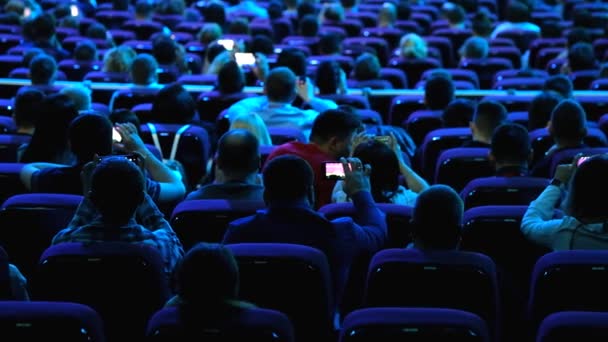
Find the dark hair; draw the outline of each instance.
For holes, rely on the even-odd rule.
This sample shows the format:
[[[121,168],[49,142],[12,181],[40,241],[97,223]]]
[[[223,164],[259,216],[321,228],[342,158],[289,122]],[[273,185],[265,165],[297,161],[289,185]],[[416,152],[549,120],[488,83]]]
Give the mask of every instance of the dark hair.
[[[217,2],[211,2],[204,7],[203,12],[204,22],[213,22],[219,24],[220,26],[224,26],[226,22],[226,13],[223,5]]]
[[[369,164],[371,167],[370,182],[372,195],[375,201],[379,203],[390,203],[399,188],[399,181],[400,169],[399,162],[396,155],[386,144],[372,139],[364,143],[357,145],[353,153],[353,157],[359,158],[363,164]]]
[[[116,11],[127,11],[129,8],[129,0],[112,0],[112,9]]]
[[[507,8],[506,17],[507,21],[515,23],[529,22],[530,18],[530,10],[528,6],[519,1],[515,0],[510,2]]]
[[[107,36],[107,29],[103,24],[99,23],[92,23],[87,29],[86,33],[86,37],[94,39],[103,39],[105,40]]]
[[[30,126],[35,127],[39,114],[42,109],[41,107],[46,95],[39,90],[32,88],[26,87],[19,90],[15,96],[13,109],[14,119],[17,127],[24,126]]]
[[[289,68],[296,76],[306,76],[307,61],[306,56],[303,51],[296,48],[288,48],[282,50],[277,59],[276,66],[277,67],[281,66]]]
[[[570,47],[580,42],[588,43],[592,43],[593,42],[593,38],[585,28],[575,27],[567,34],[567,46]]]
[[[473,101],[466,99],[455,99],[450,102],[443,112],[442,115],[443,127],[468,127],[470,122],[471,122],[475,111],[475,104]]]
[[[551,115],[551,126],[555,140],[578,141],[582,140],[587,133],[586,126],[586,113],[582,106],[575,100],[566,99],[561,101],[554,109]]]
[[[367,52],[360,55],[355,61],[354,70],[354,78],[359,81],[364,81],[378,79],[380,75],[381,66],[377,57],[373,54]]]
[[[278,1],[274,0],[269,2],[266,9],[267,9],[267,13],[270,20],[273,20],[278,19],[282,17],[283,7],[283,3]]]
[[[322,34],[318,43],[318,49],[321,55],[326,55],[335,54],[341,52],[342,41],[341,37],[336,34],[332,33]]]
[[[420,193],[417,198],[413,210],[411,222],[413,226],[413,237],[422,242],[425,248],[436,249],[453,249],[457,247],[460,238],[460,234],[463,217],[464,205],[462,200],[453,188],[445,185],[435,184]]]
[[[317,14],[317,11],[314,5],[308,2],[300,2],[297,7],[297,16],[298,20],[302,20],[305,16],[309,15],[313,15],[314,18]],[[315,20],[316,22],[316,17]]]
[[[73,102],[68,96],[61,94],[53,94],[48,96],[43,100],[33,136],[22,156],[20,162],[24,163],[39,162],[43,162],[66,163],[65,157],[70,153],[68,145],[68,128],[72,120],[79,115]]]
[[[217,89],[220,93],[225,94],[229,94],[238,93],[242,91],[245,86],[245,75],[241,69],[235,61],[229,61],[222,66],[219,71],[217,79]]]
[[[130,110],[126,109],[116,109],[109,114],[109,118],[113,125],[120,123],[129,123],[133,124],[136,128],[139,135],[140,127],[141,123],[138,116]]]
[[[427,107],[431,110],[444,110],[447,106],[454,98],[454,85],[452,80],[444,77],[436,76],[428,79],[425,83],[425,100]]]
[[[110,155],[112,152],[112,123],[107,117],[100,114],[82,114],[75,118],[71,123],[68,131],[71,150],[79,163],[84,163],[92,160],[95,154],[101,156]]]
[[[450,24],[456,24],[464,22],[466,18],[466,14],[465,11],[462,6],[461,6],[457,4],[452,4],[452,6],[448,6],[448,8],[443,10],[443,14],[447,20]]]
[[[239,34],[250,35],[249,23],[247,19],[243,18],[237,18],[230,21],[227,31],[228,34]]]
[[[210,63],[212,63],[215,58],[216,57],[222,53],[226,51],[227,51],[224,46],[214,41],[209,44],[205,50],[205,59]]]
[[[22,64],[24,67],[29,68],[29,66],[34,57],[45,53],[43,49],[32,47],[26,50],[23,55]]]
[[[130,67],[130,72],[133,83],[138,84],[146,84],[154,83],[157,79],[157,74],[158,64],[154,56],[144,53],[139,53],[133,60]]]
[[[147,18],[152,16],[154,9],[151,3],[147,0],[138,0],[135,5],[135,14],[139,16]]]
[[[266,201],[271,203],[276,201],[276,203],[297,201],[306,198],[310,193],[311,188],[313,187],[314,175],[312,168],[306,160],[294,155],[284,155],[272,159],[266,164],[263,170],[264,196]]]
[[[319,94],[323,95],[328,94],[335,94],[337,93],[340,81],[340,73],[341,69],[339,63],[335,61],[331,60],[327,60],[320,63],[317,68],[316,73],[315,80],[316,85],[319,90]]]
[[[485,100],[478,103],[473,119],[475,125],[479,131],[487,137],[491,137],[496,128],[507,120],[507,116],[508,114],[506,108],[500,102]]]
[[[350,135],[357,131],[362,125],[362,122],[360,118],[357,114],[341,110],[326,110],[318,115],[314,120],[310,136],[310,140],[314,142],[321,143],[326,142],[333,137],[337,137],[339,139],[345,139]]]
[[[158,64],[168,65],[177,62],[177,46],[174,40],[167,35],[161,34],[154,39],[152,43],[152,53]]]
[[[528,162],[531,150],[531,144],[528,131],[524,126],[514,123],[504,123],[497,127],[493,133],[491,141],[491,151],[497,163],[513,163],[526,165]]]
[[[571,71],[587,70],[592,69],[596,69],[598,66],[597,60],[596,60],[593,47],[590,43],[580,42],[570,47],[568,51],[568,65]]]
[[[48,41],[55,35],[56,31],[56,26],[55,19],[52,14],[48,13],[43,13],[30,21],[31,24],[29,33],[31,34],[31,39],[36,42],[43,42]]]
[[[319,31],[320,24],[316,16],[312,14],[309,14],[302,17],[299,21],[298,27],[299,29],[299,34],[303,36],[310,37],[316,37]]]
[[[271,38],[265,35],[257,34],[252,39],[250,52],[255,53],[261,53],[267,56],[274,54],[274,44]]]
[[[244,178],[258,170],[260,165],[260,160],[259,141],[256,136],[247,130],[243,129],[233,129],[223,134],[218,141],[217,150],[217,165],[224,173],[240,179]]]
[[[167,85],[160,89],[153,102],[151,112],[151,117],[155,122],[164,123],[185,124],[190,122],[196,116],[196,103],[189,92],[179,83],[175,82]]]
[[[531,131],[536,129],[545,128],[550,120],[552,111],[563,98],[559,93],[552,91],[543,91],[543,92],[534,97],[531,102],[528,111],[528,130]]]
[[[144,177],[139,167],[134,163],[123,157],[117,156],[109,156],[102,159],[92,172],[91,179],[90,198],[93,203],[101,215],[102,219],[109,222],[124,223],[132,218],[137,208],[143,199],[145,188],[144,183]]]
[[[573,11],[572,18],[572,26],[575,27],[592,28],[595,21],[592,15],[588,10],[584,9],[578,9]]]
[[[29,67],[29,71],[30,77],[32,84],[37,85],[49,85],[53,82],[56,75],[57,69],[57,65],[55,60],[52,56],[45,54],[39,54],[34,57],[30,63]]]
[[[569,190],[566,199],[566,212],[571,216],[586,224],[586,219],[606,219],[608,212],[606,206],[606,202],[597,198],[597,194],[602,194],[608,192],[608,184],[606,176],[608,172],[608,156],[601,154],[592,157],[579,166],[575,171],[570,182]]]
[[[571,80],[567,76],[559,74],[560,75],[553,75],[546,79],[542,90],[547,91],[554,91],[558,93],[565,98],[572,98],[573,85]]]
[[[74,50],[74,59],[78,61],[89,62],[97,61],[98,59],[96,44],[89,40],[83,40],[78,42]]]
[[[265,86],[266,94],[269,100],[274,102],[291,103],[296,95],[295,89],[296,83],[296,76],[288,67],[274,67],[269,73],[266,79]]]

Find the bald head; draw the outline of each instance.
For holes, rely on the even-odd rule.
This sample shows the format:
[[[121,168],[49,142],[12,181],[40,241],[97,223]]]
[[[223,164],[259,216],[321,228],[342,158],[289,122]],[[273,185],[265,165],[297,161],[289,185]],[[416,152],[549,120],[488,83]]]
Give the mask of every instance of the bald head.
[[[219,169],[223,172],[224,176],[234,180],[243,180],[252,174],[258,171],[260,164],[259,140],[249,131],[242,129],[235,129],[229,131],[222,136],[218,142],[216,162]]]
[[[455,249],[459,241],[464,208],[463,201],[455,190],[448,186],[438,184],[430,187],[418,195],[411,220],[414,227],[414,233],[415,245],[418,247],[436,249]],[[441,212],[441,216],[436,214]]]
[[[288,67],[276,67],[270,71],[265,84],[265,90],[269,100],[273,102],[287,103],[291,103],[295,97],[296,76]]]

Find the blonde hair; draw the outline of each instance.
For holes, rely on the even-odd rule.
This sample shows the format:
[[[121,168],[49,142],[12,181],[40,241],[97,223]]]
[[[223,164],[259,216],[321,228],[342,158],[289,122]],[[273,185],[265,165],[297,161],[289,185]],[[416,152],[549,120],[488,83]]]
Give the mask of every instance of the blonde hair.
[[[229,130],[238,129],[244,129],[250,132],[256,136],[261,146],[267,146],[272,145],[272,143],[269,132],[266,125],[262,119],[258,114],[254,113],[244,113],[236,116],[231,122]]]
[[[410,33],[402,37],[399,45],[400,47],[400,53],[402,57],[407,58],[426,58],[428,53],[427,45],[423,38],[416,34]]]
[[[137,54],[131,47],[123,46],[118,46],[107,51],[104,56],[103,63],[104,61],[103,72],[110,72],[125,73],[129,72],[131,64],[133,60]]]

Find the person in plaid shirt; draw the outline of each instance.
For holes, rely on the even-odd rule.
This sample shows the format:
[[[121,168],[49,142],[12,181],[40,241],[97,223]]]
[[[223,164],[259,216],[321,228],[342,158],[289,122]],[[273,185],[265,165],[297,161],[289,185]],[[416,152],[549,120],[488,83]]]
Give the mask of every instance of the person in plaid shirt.
[[[85,197],[78,208],[68,227],[57,233],[52,241],[52,245],[67,242],[94,242],[115,241],[147,244],[157,249],[164,261],[164,269],[166,274],[170,276],[175,266],[184,254],[182,245],[174,231],[154,203],[150,196],[145,192],[144,177],[138,165],[123,156],[112,156],[101,159],[98,163],[92,162],[87,165],[83,171],[83,177],[85,185]]]

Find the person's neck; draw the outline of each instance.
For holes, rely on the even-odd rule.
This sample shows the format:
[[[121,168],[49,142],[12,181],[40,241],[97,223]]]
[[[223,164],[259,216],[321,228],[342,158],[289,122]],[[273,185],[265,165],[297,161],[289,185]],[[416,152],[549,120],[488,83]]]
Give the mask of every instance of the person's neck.
[[[216,184],[222,184],[234,182],[237,182],[249,184],[255,184],[256,182],[257,177],[257,173],[252,173],[243,177],[241,176],[236,177],[238,176],[225,175],[224,173],[224,176],[219,178],[218,180],[216,177]]]

